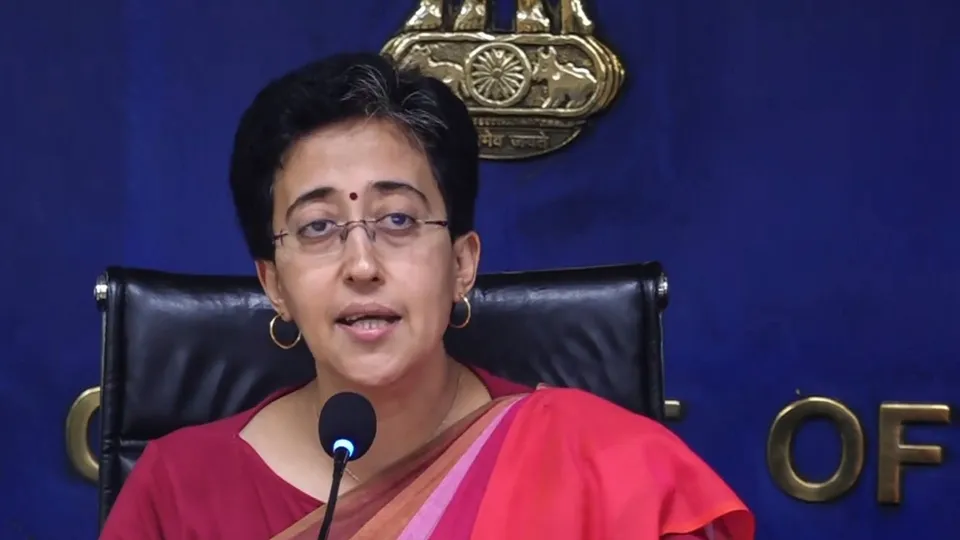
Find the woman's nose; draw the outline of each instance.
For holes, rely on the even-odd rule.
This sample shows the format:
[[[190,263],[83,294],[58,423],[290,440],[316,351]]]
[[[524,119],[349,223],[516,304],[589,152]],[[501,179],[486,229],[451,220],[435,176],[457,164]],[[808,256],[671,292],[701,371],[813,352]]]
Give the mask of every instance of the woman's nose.
[[[346,231],[343,249],[343,261],[345,276],[350,281],[376,281],[380,276],[380,262],[377,256],[373,238],[369,231],[363,226],[358,226]],[[354,233],[353,229],[361,229]]]

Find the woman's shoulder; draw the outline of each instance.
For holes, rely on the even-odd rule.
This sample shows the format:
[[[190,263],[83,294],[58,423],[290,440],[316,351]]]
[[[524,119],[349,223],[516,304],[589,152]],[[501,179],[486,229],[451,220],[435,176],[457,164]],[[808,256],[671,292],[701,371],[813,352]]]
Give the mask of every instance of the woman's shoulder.
[[[513,454],[522,454],[524,471],[530,471],[541,463],[553,471],[566,467],[571,476],[582,478],[613,508],[629,509],[618,518],[607,516],[614,522],[635,519],[640,508],[655,509],[649,518],[660,522],[660,534],[688,533],[725,516],[735,520],[726,525],[739,532],[731,538],[752,538],[752,519],[741,501],[719,475],[675,434],[661,423],[621,407],[600,397],[581,390],[556,388],[541,388],[526,397],[515,418],[523,420],[517,431],[517,438],[522,440]]]
[[[254,406],[232,415],[206,423],[182,427],[149,442],[144,453],[145,457],[162,461],[168,466],[180,466],[203,462],[220,463],[231,454],[230,449],[240,447],[244,444],[240,436],[241,430],[265,407],[291,391],[290,389],[284,389],[271,394]]]
[[[557,388],[540,388],[526,398],[527,403],[518,412],[526,416],[528,424],[541,425],[540,434],[573,450],[585,462],[596,463],[603,468],[629,466],[639,474],[655,474],[668,482],[677,481],[689,474],[698,475],[711,469],[679,436],[658,421],[626,409],[603,398],[579,389]]]
[[[466,366],[480,381],[486,388],[492,398],[497,398],[514,395],[530,393],[534,389],[532,388],[495,375],[485,369],[474,366]]]
[[[202,424],[182,427],[149,442],[147,446],[153,449],[154,454],[161,454],[165,457],[177,456],[182,454],[193,457],[199,454],[203,454],[213,447],[221,447],[234,441],[242,428],[252,416],[250,409],[225,418]]]
[[[208,423],[181,428],[149,442],[120,491],[101,538],[213,537],[210,532],[231,530],[244,524],[252,529],[237,532],[269,537],[268,531],[256,529],[287,523],[294,513],[308,507],[312,501],[285,487],[280,479],[270,473],[241,436],[242,429],[266,405],[278,399],[282,392],[271,396],[256,406],[228,417]],[[264,521],[242,522],[226,518],[248,511],[253,515],[263,516]],[[263,506],[263,491],[274,493],[270,506]]]
[[[236,474],[241,470],[254,474],[260,470],[252,456],[252,451],[241,436],[241,432],[254,416],[267,405],[288,392],[284,391],[273,394],[255,406],[233,415],[207,423],[183,427],[148,442],[121,491],[138,491],[142,484],[149,485],[149,491],[156,495],[163,491],[176,492],[177,499],[183,499],[185,494],[202,497],[207,491],[228,488],[242,477],[251,476]]]
[[[498,460],[488,488],[492,494],[507,496],[511,503],[485,525],[488,530],[530,533],[551,530],[559,537],[566,530],[590,530],[593,537],[654,538],[680,534],[689,535],[719,523],[728,531],[736,531],[729,538],[752,539],[752,521],[745,507],[723,480],[674,434],[659,422],[630,411],[585,391],[559,388],[539,388],[530,394],[512,402],[512,408],[502,415],[505,435],[497,452],[511,459]],[[549,520],[537,520],[540,514],[551,516]],[[569,508],[581,508],[580,512],[569,512]]]
[[[570,388],[540,387],[528,397],[530,412],[540,417],[541,421],[551,422],[555,428],[572,435],[590,438],[598,442],[608,442],[613,443],[629,441],[674,444],[682,444],[676,435],[659,422],[626,409],[608,400],[583,390]]]

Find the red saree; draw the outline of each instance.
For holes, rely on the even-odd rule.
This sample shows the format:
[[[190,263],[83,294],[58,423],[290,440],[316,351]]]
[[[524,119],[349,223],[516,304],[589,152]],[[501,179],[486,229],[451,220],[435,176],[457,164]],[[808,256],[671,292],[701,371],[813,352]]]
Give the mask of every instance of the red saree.
[[[330,537],[340,540],[383,539],[423,540],[596,539],[660,539],[751,540],[755,534],[752,515],[725,483],[675,436],[659,424],[626,411],[580,390],[544,389],[528,395],[500,398],[446,431],[426,448],[340,498]],[[288,540],[316,538],[323,515],[322,505],[273,539]]]

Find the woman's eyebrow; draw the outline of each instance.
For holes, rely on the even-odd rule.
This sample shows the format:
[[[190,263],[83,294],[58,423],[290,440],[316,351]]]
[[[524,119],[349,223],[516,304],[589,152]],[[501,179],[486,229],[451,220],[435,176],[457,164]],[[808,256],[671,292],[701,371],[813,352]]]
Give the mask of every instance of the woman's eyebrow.
[[[289,221],[293,213],[299,208],[311,202],[327,200],[336,192],[335,188],[328,186],[322,186],[310,190],[298,196],[285,212],[285,219]]]
[[[380,180],[372,183],[368,188],[380,195],[385,195],[400,192],[406,192],[414,195],[422,201],[426,205],[428,210],[430,209],[430,204],[426,195],[410,183],[400,180]]]

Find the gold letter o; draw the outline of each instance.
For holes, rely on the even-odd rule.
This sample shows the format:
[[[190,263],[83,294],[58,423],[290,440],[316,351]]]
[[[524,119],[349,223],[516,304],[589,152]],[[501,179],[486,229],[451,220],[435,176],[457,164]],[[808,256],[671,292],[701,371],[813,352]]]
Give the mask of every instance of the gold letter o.
[[[853,487],[860,475],[864,460],[864,435],[862,427],[854,413],[839,401],[822,397],[809,397],[794,402],[781,410],[772,424],[767,443],[767,461],[769,470],[775,482],[786,494],[807,502],[825,502],[838,498]],[[838,429],[841,436],[841,457],[838,467],[831,477],[823,482],[811,482],[802,478],[795,469],[793,461],[793,437],[804,421],[817,417],[828,418]]]
[[[89,428],[92,417],[100,405],[100,386],[86,389],[79,395],[72,405],[67,415],[65,433],[67,453],[71,463],[78,473],[86,479],[97,483],[99,467],[98,460],[90,447],[89,438]]]

